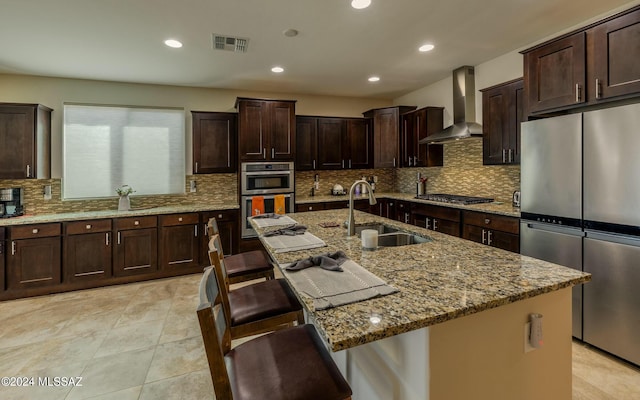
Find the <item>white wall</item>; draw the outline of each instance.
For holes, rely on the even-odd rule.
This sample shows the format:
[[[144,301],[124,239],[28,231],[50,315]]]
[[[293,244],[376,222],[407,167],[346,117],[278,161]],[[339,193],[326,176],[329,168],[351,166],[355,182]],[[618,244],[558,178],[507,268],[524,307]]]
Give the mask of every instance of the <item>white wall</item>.
[[[77,103],[171,107],[181,107],[185,109],[186,143],[186,172],[190,175],[192,162],[191,121],[190,110],[200,111],[235,112],[234,107],[236,97],[250,97],[297,100],[296,114],[347,117],[362,117],[362,112],[375,108],[388,106],[393,104],[388,100],[258,92],[251,92],[232,90],[112,82],[0,74],[0,102],[39,103],[54,109],[52,116],[52,178],[60,178],[62,173],[62,111],[64,102]]]

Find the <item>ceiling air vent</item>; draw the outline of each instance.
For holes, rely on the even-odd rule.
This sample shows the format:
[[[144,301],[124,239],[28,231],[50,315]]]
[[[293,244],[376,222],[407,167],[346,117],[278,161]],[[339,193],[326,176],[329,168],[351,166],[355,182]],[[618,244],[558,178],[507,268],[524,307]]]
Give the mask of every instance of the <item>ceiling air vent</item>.
[[[223,50],[243,53],[247,51],[248,43],[249,38],[242,38],[223,35],[217,34],[213,34],[213,48],[217,50]]]

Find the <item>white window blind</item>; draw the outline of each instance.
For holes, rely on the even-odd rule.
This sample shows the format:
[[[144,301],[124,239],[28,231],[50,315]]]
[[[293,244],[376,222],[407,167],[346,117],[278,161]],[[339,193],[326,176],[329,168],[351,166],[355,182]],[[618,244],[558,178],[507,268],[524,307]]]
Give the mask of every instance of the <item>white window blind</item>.
[[[115,190],[125,184],[130,186],[137,192],[133,195],[172,194],[185,193],[185,143],[184,110],[65,104],[64,109],[63,152],[63,199],[85,199],[117,196]]]

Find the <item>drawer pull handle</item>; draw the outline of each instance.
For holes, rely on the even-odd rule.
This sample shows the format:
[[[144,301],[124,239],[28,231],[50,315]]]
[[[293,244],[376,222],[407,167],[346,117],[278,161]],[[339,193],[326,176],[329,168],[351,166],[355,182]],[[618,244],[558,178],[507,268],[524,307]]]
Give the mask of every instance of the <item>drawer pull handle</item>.
[[[198,237],[198,225],[196,224],[195,226],[194,224],[194,228],[195,232],[193,233],[195,233],[195,237]]]
[[[489,224],[491,221],[489,218],[485,218],[484,222],[486,223],[484,224]]]
[[[487,242],[488,245],[491,245],[492,243],[491,237],[492,233],[491,231],[488,231],[487,238],[488,239]]]
[[[35,227],[32,231],[33,234],[37,234],[39,231],[40,230],[36,228]]]
[[[91,224],[87,224],[86,227],[87,231],[88,230],[92,229],[92,225]]]
[[[182,216],[181,218],[180,216],[178,219],[179,222],[182,222],[183,220]]]
[[[140,224],[139,221],[135,220],[137,221],[134,221],[134,225],[138,226]]]
[[[105,245],[108,246],[109,246],[109,233],[107,233],[109,232],[105,233]]]
[[[15,241],[12,241],[12,255],[15,255],[16,253],[16,245]]]
[[[223,218],[223,214],[218,214],[218,219],[222,219]]]

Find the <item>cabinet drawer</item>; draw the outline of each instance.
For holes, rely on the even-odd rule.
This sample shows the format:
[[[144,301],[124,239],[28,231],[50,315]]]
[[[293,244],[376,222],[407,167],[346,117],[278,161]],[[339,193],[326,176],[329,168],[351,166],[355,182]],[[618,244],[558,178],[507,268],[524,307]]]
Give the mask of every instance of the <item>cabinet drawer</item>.
[[[459,209],[421,204],[415,204],[413,208],[413,213],[416,214],[424,215],[450,221],[459,222],[461,213]]]
[[[517,218],[504,216],[495,214],[464,211],[464,223],[467,224],[474,225],[491,229],[515,234],[519,234],[519,219]]]
[[[51,223],[49,224],[28,225],[22,226],[14,226],[10,228],[11,240],[22,239],[39,238],[44,237],[61,236],[61,223]]]
[[[219,211],[209,211],[201,213],[203,217],[203,221],[201,222],[207,223],[209,219],[215,217],[217,221],[235,221],[237,216],[237,210],[221,210]]]
[[[180,214],[164,215],[160,216],[160,223],[159,221],[160,226],[166,226],[189,225],[198,224],[199,220],[199,213],[184,213]]]
[[[80,221],[70,222],[64,223],[65,233],[67,235],[73,235],[91,233],[109,232],[112,228],[112,221],[109,219],[105,219],[103,220],[94,220]]]
[[[157,216],[144,216],[142,217],[135,217],[119,218],[114,221],[116,230],[140,229],[145,228],[151,228],[157,226]]]
[[[334,201],[325,203],[325,209],[327,210],[340,209],[344,209],[348,208],[348,201],[343,201],[333,202]],[[358,208],[358,205],[360,205],[365,202],[361,201],[354,201],[354,208],[357,209],[361,209],[363,208]],[[368,203],[366,203],[367,205],[368,207]]]
[[[313,211],[323,210],[327,209],[325,203],[309,203],[305,204],[297,204],[296,207],[296,212],[302,212]]]

